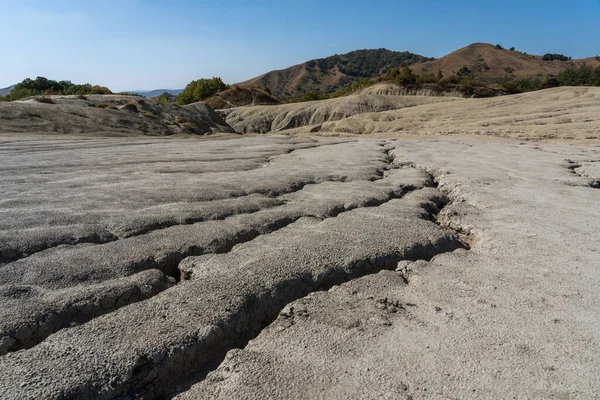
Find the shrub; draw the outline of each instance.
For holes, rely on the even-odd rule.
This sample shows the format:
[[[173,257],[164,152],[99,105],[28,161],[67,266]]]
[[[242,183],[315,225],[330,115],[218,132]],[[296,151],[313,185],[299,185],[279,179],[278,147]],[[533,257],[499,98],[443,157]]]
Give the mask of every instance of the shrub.
[[[571,59],[571,57],[568,57],[562,54],[556,54],[546,53],[542,58],[543,61],[554,61],[552,60],[566,61]]]
[[[472,74],[472,71],[466,66],[464,66],[457,72],[457,76],[461,77],[466,76],[468,76]]]
[[[76,97],[83,100],[87,100],[88,98],[87,96],[83,95],[81,95],[81,94]]]
[[[514,46],[509,49],[511,51],[515,51],[515,47]]]
[[[210,79],[201,79],[193,81],[187,85],[183,92],[178,97],[177,104],[183,105],[204,100],[212,96],[221,91],[228,89],[229,85],[225,84],[220,77],[214,77]]]
[[[35,99],[37,102],[49,104],[55,104],[55,101],[51,98],[44,97],[40,97]]]
[[[500,44],[496,44],[495,48],[496,47],[498,49],[503,49],[503,48]]]
[[[108,88],[100,86],[93,86],[89,84],[78,85],[68,81],[59,81],[59,82],[42,77],[38,77],[34,80],[28,78],[17,84],[6,98],[6,100],[18,100],[26,97],[38,95],[73,95],[96,94],[110,94],[112,93]]]
[[[310,90],[305,93],[301,98],[296,101],[300,102],[303,102],[319,100],[323,100],[328,98],[328,96],[320,91],[315,89],[316,90]]]

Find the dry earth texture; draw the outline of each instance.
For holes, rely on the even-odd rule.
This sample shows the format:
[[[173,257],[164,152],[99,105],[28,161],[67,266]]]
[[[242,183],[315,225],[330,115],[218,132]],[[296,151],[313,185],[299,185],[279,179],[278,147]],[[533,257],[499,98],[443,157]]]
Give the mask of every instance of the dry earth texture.
[[[297,128],[309,127],[309,132],[317,132],[321,130],[323,123],[341,120],[355,115],[373,112],[378,113],[383,111],[394,110],[428,104],[445,103],[456,99],[452,97],[415,96],[405,96],[397,85],[379,84],[370,88],[364,93],[325,100],[277,105],[271,106],[239,107],[221,111],[226,117],[226,122],[239,133],[260,133],[277,132]]]
[[[447,135],[458,134],[525,139],[562,139],[595,140],[600,139],[600,87],[562,87],[516,95],[481,99],[472,99],[445,97],[393,95],[402,92],[396,85],[378,84],[359,94],[329,100],[281,105],[237,108],[227,111],[226,122],[239,132],[279,132],[292,134],[317,133],[324,135],[354,135],[371,134],[387,136],[394,135]]]
[[[152,399],[159,398],[200,399],[527,398],[584,399],[597,397],[600,384],[600,310],[598,306],[600,221],[600,153],[597,140],[583,138],[598,135],[599,88],[563,88],[496,99],[435,98],[405,109],[406,97],[366,94],[339,101],[387,98],[392,110],[322,120],[319,124],[286,130],[303,136],[264,135],[224,140],[55,136],[26,133],[27,119],[2,120],[0,137],[0,399]],[[473,133],[479,123],[491,123],[489,136],[570,137],[592,144],[556,143],[445,137],[401,139],[307,137],[313,127],[363,121],[367,134],[377,115],[410,125],[412,133]],[[73,126],[59,119],[77,109],[138,115],[133,111],[65,104],[83,99],[61,98],[55,104],[23,103],[0,104],[0,113],[42,109],[48,126]],[[307,114],[335,114],[331,100],[288,106],[308,108]],[[209,110],[199,103],[186,108],[164,108],[178,111]]]
[[[216,132],[234,132],[210,106],[203,103],[196,103],[181,107],[174,104],[166,104],[156,100],[134,96],[112,95],[89,95],[87,96],[39,96],[22,101],[8,102],[0,102],[0,132],[19,132],[62,133],[66,134],[85,133],[124,135],[145,135],[162,136],[176,134],[208,134]]]

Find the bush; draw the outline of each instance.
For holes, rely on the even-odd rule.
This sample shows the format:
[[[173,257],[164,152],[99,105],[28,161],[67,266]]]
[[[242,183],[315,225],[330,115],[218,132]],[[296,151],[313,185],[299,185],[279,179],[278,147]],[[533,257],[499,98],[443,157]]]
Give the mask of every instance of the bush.
[[[501,49],[502,51],[503,47],[499,44],[495,44],[497,45],[495,46],[497,49]]]
[[[221,91],[228,89],[229,85],[225,84],[220,77],[214,77],[211,79],[201,79],[193,81],[187,85],[183,92],[178,97],[177,104],[184,105],[204,100],[212,96]]]
[[[6,96],[5,100],[18,100],[27,97],[39,95],[73,95],[96,94],[109,94],[113,93],[108,88],[97,85],[93,86],[89,84],[78,85],[68,81],[59,81],[59,82],[42,77],[38,77],[34,80],[28,78],[17,84],[13,89],[10,94]]]
[[[51,98],[44,97],[40,97],[35,99],[37,102],[49,104],[55,104],[55,101]]]
[[[468,76],[472,74],[472,71],[466,66],[464,66],[457,72],[457,76],[461,77],[466,76]]]
[[[327,95],[318,90],[308,90],[300,99],[296,100],[299,102],[303,102],[328,99],[327,98],[329,97]]]
[[[562,54],[556,54],[546,53],[542,58],[543,61],[554,61],[552,60],[566,61],[571,59],[571,57],[568,57]]]
[[[514,46],[509,49],[511,51],[515,51],[515,47]]]
[[[570,67],[566,68],[558,74],[556,78],[561,86],[579,86],[583,85],[588,86],[600,86],[600,66],[594,68],[584,63],[576,67]]]

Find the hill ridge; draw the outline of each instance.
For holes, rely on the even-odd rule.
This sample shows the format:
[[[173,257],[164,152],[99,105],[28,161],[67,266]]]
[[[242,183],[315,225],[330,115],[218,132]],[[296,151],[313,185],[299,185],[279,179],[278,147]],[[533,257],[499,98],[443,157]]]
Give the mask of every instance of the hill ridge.
[[[471,74],[475,78],[487,83],[500,83],[507,79],[520,79],[539,78],[556,75],[567,67],[573,67],[584,62],[593,67],[600,65],[600,59],[596,57],[562,61],[558,60],[545,61],[542,55],[531,55],[513,48],[509,49],[483,42],[475,42],[436,59],[408,52],[402,52],[385,49],[369,49],[355,50],[344,54],[311,60],[282,69],[270,71],[237,84],[241,86],[251,86],[260,85],[270,90],[273,95],[284,101],[293,100],[314,89],[328,94],[366,78],[376,78],[383,75],[388,69],[408,66],[417,74],[437,74],[440,70],[445,77],[459,76],[463,73]],[[382,54],[396,57],[396,64],[378,60]],[[343,64],[344,58],[358,59],[354,62]],[[372,67],[361,70],[365,65]],[[371,66],[380,66],[378,69]]]

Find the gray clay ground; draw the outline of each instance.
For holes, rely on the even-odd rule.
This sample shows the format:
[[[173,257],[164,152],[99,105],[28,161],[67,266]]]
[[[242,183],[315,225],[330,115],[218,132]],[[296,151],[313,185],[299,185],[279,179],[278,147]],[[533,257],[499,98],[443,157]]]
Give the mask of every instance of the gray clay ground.
[[[252,399],[371,398],[593,398],[600,395],[600,307],[597,294],[600,282],[599,147],[450,140],[366,140],[259,137],[215,141],[108,138],[88,139],[43,138],[22,140],[8,135],[0,145],[0,399],[113,398]]]

